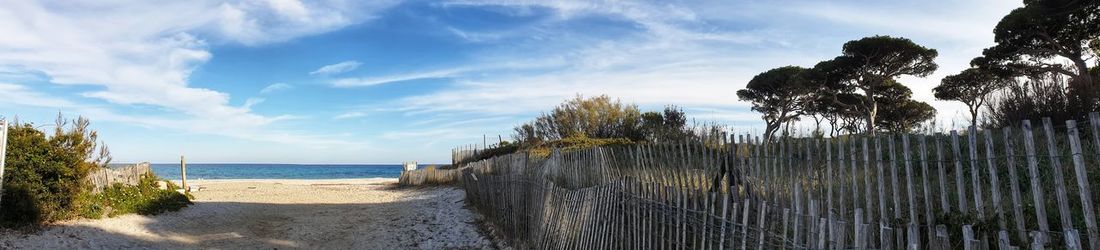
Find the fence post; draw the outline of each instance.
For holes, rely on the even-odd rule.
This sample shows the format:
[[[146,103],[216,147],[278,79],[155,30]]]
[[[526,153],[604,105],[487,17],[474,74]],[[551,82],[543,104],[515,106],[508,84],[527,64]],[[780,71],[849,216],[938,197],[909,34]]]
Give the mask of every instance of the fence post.
[[[965,250],[970,250],[975,249],[975,244],[974,242],[976,241],[974,233],[971,225],[967,224],[962,226],[963,238],[963,246]]]
[[[1044,131],[1047,138],[1048,150],[1049,157],[1054,176],[1055,190],[1056,200],[1058,204],[1059,213],[1063,230],[1073,229],[1072,221],[1068,203],[1068,199],[1062,167],[1060,154],[1057,149],[1057,144],[1052,123],[1050,118],[1045,117],[1043,120]]]
[[[935,143],[937,159],[937,169],[938,179],[939,195],[941,206],[941,211],[946,212],[950,210],[950,206],[948,201],[946,183],[947,180],[945,172],[944,159],[944,154],[942,148],[943,134],[937,133],[935,136]]]
[[[186,162],[184,156],[180,156],[181,161],[180,165],[181,169],[181,187],[184,191],[185,192],[189,192],[189,191],[186,180],[187,180],[186,173]]]
[[[1024,226],[1022,208],[1022,202],[1018,184],[1018,178],[1016,170],[1016,164],[1015,160],[1016,156],[1015,151],[1015,141],[1012,135],[1011,126],[1003,128],[1006,165],[1009,172],[1010,190],[1013,207],[1013,212],[1015,228],[1017,232],[1017,236],[1020,242],[1027,242],[1027,231],[1025,231]]]
[[[969,167],[971,178],[972,190],[974,197],[974,209],[979,219],[985,219],[984,203],[982,198],[980,174],[977,146],[977,133],[976,126],[971,125],[967,136],[968,142],[968,146],[970,158],[970,169]]]
[[[999,230],[1007,230],[1007,223],[1005,217],[1004,211],[1002,208],[1002,196],[1000,192],[1000,179],[995,161],[995,149],[993,143],[991,130],[987,129],[983,131],[988,171],[989,171],[991,196],[991,205],[993,206],[998,222]]]
[[[915,225],[919,224],[917,220],[915,205],[916,201],[914,193],[913,182],[912,176],[913,176],[911,152],[910,147],[909,134],[907,133],[902,135],[902,148],[906,177],[905,177],[908,208],[909,225]],[[920,236],[913,227],[907,227],[906,235],[910,244],[908,244],[907,248],[914,248]],[[895,205],[896,209],[900,209],[900,206]]]
[[[8,130],[8,124],[6,120],[0,120],[0,201],[2,201],[2,196],[4,191],[3,186],[3,180],[4,172],[6,157],[7,138]]]
[[[757,249],[764,249],[765,237],[766,233],[765,224],[765,217],[767,209],[767,201],[763,201],[760,206],[758,221],[759,238],[758,239]]]
[[[933,213],[933,207],[931,199],[931,188],[928,181],[931,177],[928,172],[927,143],[926,136],[920,134],[919,139],[919,146],[922,177],[921,180],[924,197],[925,213],[925,221],[928,228],[927,232],[929,241],[928,240],[927,245],[932,246],[935,238],[935,231],[933,226],[934,222]]]
[[[955,173],[956,185],[958,197],[959,211],[964,212],[968,210],[965,187],[965,183],[963,180],[963,173],[964,169],[961,162],[961,157],[958,132],[952,129],[951,134],[952,149],[955,165]]]
[[[1024,120],[1022,124],[1022,129],[1025,136],[1024,138],[1025,148],[1028,163],[1029,179],[1036,215],[1037,222],[1039,227],[1038,235],[1032,237],[1038,240],[1046,241],[1045,232],[1049,232],[1049,225],[1047,219],[1047,214],[1045,208],[1044,192],[1040,183],[1038,167],[1038,161],[1035,148],[1031,120]]]
[[[1078,134],[1079,134],[1075,120],[1066,121],[1068,132],[1069,141],[1071,148],[1074,167],[1084,216],[1085,216],[1086,232],[1089,239],[1089,249],[1100,249],[1100,236],[1097,231],[1096,218],[1094,213],[1092,196],[1089,183],[1082,152],[1080,140]]]

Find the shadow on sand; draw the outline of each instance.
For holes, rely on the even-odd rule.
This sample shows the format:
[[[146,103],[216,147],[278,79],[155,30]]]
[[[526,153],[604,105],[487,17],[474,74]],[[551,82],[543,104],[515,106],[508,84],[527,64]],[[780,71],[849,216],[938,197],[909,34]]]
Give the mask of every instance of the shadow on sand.
[[[492,244],[477,231],[477,216],[463,208],[462,196],[447,192],[462,192],[454,189],[442,188],[425,188],[397,189],[385,187],[386,192],[408,192],[404,199],[381,203],[309,204],[257,203],[197,201],[192,205],[179,211],[152,216],[128,215],[111,219],[72,222],[47,227],[37,232],[2,236],[1,248],[107,249],[130,248],[223,248],[234,249],[245,248],[262,249],[312,248],[367,249],[410,249],[487,248]]]

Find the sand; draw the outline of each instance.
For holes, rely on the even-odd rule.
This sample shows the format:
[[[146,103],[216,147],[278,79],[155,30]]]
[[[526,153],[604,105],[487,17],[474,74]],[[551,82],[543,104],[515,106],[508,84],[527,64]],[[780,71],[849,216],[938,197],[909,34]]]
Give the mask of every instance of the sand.
[[[396,179],[346,179],[342,180],[230,180],[188,181],[194,190],[195,204],[181,210],[153,216],[129,215],[97,220],[78,220],[62,222],[31,234],[7,231],[0,234],[0,248],[45,249],[196,248],[241,249],[330,248],[347,249],[447,249],[496,248],[477,228],[477,215],[464,208],[464,191],[447,187],[400,189],[394,187]]]

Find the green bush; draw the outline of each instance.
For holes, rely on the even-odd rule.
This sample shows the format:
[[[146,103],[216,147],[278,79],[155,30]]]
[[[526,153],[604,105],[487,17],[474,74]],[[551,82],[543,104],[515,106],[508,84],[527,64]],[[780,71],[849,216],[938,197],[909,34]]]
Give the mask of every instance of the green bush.
[[[76,121],[70,129],[66,130],[65,124],[60,122],[54,134],[48,137],[41,131],[37,130],[30,124],[13,125],[9,129],[4,182],[4,194],[0,208],[0,219],[7,223],[23,224],[53,221],[72,217],[70,211],[85,188],[82,181],[89,171],[101,164],[91,157],[95,152],[95,132],[87,130],[87,120],[81,118]]]
[[[166,210],[178,209],[190,202],[186,197],[174,192],[156,189],[155,177],[147,176],[138,187],[111,186],[100,194],[90,194],[90,185],[83,180],[93,170],[105,167],[111,158],[106,147],[97,147],[97,132],[88,129],[89,121],[82,117],[70,122],[59,117],[53,133],[48,135],[31,124],[16,122],[9,126],[3,185],[3,196],[0,202],[0,226],[25,226],[79,217],[98,218],[105,211],[111,211],[109,215],[134,212],[144,214],[151,214]]]
[[[153,215],[168,211],[176,211],[191,204],[189,197],[181,193],[174,191],[177,187],[169,182],[166,190],[159,189],[157,185],[158,179],[152,175],[144,175],[137,186],[129,186],[117,183],[104,189],[100,194],[85,196],[87,200],[79,210],[80,216],[88,218],[98,218],[104,215],[111,217],[123,214],[135,213],[145,215]]]

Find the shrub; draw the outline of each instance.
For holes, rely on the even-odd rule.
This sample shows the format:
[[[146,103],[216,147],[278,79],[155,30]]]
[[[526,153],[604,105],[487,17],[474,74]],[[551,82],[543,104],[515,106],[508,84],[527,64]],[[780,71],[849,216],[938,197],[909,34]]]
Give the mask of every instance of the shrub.
[[[167,190],[158,190],[155,176],[144,176],[139,186],[127,186],[117,185],[107,188],[101,194],[90,194],[88,184],[83,180],[92,170],[105,167],[111,158],[106,146],[97,148],[97,133],[88,128],[90,121],[81,117],[70,122],[59,116],[54,133],[49,135],[35,128],[33,124],[21,124],[17,122],[9,127],[8,142],[5,161],[4,192],[0,205],[0,222],[7,226],[24,226],[78,217],[98,218],[106,211],[110,216],[126,213],[153,214],[168,210],[176,210],[190,203],[188,196]]]
[[[1011,84],[1001,91],[990,104],[986,116],[986,127],[996,127],[1019,126],[1021,120],[1031,120],[1036,121],[1044,117],[1049,117],[1053,120],[1058,121],[1079,119],[1091,109],[1082,103],[1073,102],[1068,94],[1067,83],[1064,79],[1056,75],[1045,75],[1015,84]]]
[[[66,126],[66,122],[59,117],[54,134],[48,137],[41,131],[34,128],[32,124],[16,124],[9,127],[8,148],[6,152],[6,172],[4,178],[4,198],[0,208],[0,217],[4,222],[18,224],[39,223],[69,218],[77,199],[85,190],[82,181],[89,171],[106,163],[110,158],[104,147],[97,155],[96,146],[96,133],[87,129],[89,123],[87,119],[79,118],[70,126]]]
[[[557,148],[563,151],[570,151],[596,147],[602,146],[625,145],[629,145],[637,143],[637,142],[624,138],[599,138],[577,137],[570,137],[564,139],[551,142],[539,147],[531,148],[526,150],[533,156],[542,157],[548,156],[553,148]]]
[[[561,104],[550,113],[541,115],[531,122],[518,126],[515,130],[514,139],[526,145],[536,145],[542,142],[557,140],[572,137],[615,138],[628,138],[636,140],[644,139],[641,129],[641,113],[635,104],[624,104],[605,95],[589,98],[578,96]]]
[[[98,218],[103,215],[111,217],[123,214],[135,213],[145,215],[153,215],[168,211],[176,211],[191,204],[189,197],[181,193],[175,191],[178,187],[169,182],[166,190],[159,189],[157,184],[158,178],[151,174],[142,176],[137,186],[129,186],[117,183],[105,189],[99,194],[84,196],[87,200],[79,210],[80,216],[88,218]]]

